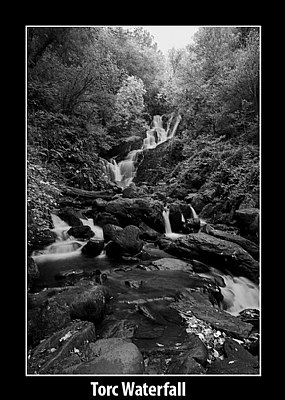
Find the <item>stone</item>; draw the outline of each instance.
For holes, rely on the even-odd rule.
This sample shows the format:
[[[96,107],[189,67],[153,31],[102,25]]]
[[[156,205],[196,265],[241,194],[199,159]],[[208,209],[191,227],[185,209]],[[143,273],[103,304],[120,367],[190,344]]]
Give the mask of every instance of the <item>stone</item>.
[[[138,194],[135,186],[131,186],[131,185],[127,187],[123,190],[122,195],[123,198],[137,198],[138,196]]]
[[[114,240],[118,232],[120,232],[124,229],[120,227],[120,226],[112,224],[107,224],[103,226],[103,232],[105,241],[107,242],[111,240]]]
[[[143,374],[144,370],[143,356],[135,344],[125,339],[113,338],[108,339],[99,339],[94,343],[90,343],[91,354],[89,356],[89,360],[72,367],[65,369],[64,373],[79,374],[106,375],[110,374],[115,375],[130,374],[128,375]]]
[[[259,366],[258,359],[245,349],[242,345],[238,343],[234,340],[230,338],[226,338],[223,346],[225,357],[223,360],[216,359],[213,363],[208,369],[207,374],[259,374]]]
[[[259,249],[258,245],[251,241],[239,235],[226,232],[216,229],[211,229],[207,232],[211,235],[221,239],[230,241],[237,244],[247,251],[254,259],[258,261],[259,259]]]
[[[95,257],[99,255],[102,251],[104,248],[104,240],[100,240],[92,239],[93,238],[89,239],[87,243],[83,246],[81,250],[82,254],[87,255],[85,256]]]
[[[88,321],[92,322],[96,322],[102,320],[105,312],[106,296],[109,296],[108,292],[104,286],[98,285],[100,286],[93,286],[89,289],[87,289],[79,294],[73,301],[70,305],[70,314],[72,319],[79,319]]]
[[[193,334],[189,334],[188,337],[187,351],[178,356],[173,358],[170,363],[167,370],[167,374],[198,374],[205,373],[205,367],[207,363],[208,354],[208,350],[204,344],[197,335]]]
[[[259,239],[259,210],[256,208],[246,208],[242,209],[239,209],[235,211],[234,216],[235,219],[239,228],[240,228],[241,235],[255,242],[256,243],[258,243]]]
[[[175,270],[188,271],[192,271],[193,269],[192,265],[188,262],[179,259],[173,258],[164,258],[157,260],[151,262],[153,263],[150,263],[158,268],[156,269],[163,270]]]
[[[59,217],[69,225],[72,226],[82,226],[83,224],[81,220],[81,217],[78,212],[77,212],[73,209],[70,207],[64,207],[66,208],[62,208],[57,214]]]
[[[93,214],[94,223],[99,226],[103,227],[107,224],[119,225],[119,220],[115,216],[110,213],[106,212],[101,212],[99,213]]]
[[[143,241],[144,240],[151,242],[154,242],[162,235],[156,231],[143,222],[142,221],[139,225],[139,228],[141,232],[140,237]]]
[[[90,342],[96,340],[94,323],[83,321],[75,321],[69,323],[66,327],[61,329],[54,333],[49,337],[45,339],[31,351],[30,356],[28,360],[27,367],[29,374],[61,374],[63,369],[77,363],[79,359],[78,355],[82,356]]]
[[[180,237],[175,240],[164,238],[159,240],[159,245],[161,249],[176,257],[192,260],[195,259],[199,261],[204,262],[213,267],[231,272],[234,276],[244,276],[256,283],[258,283],[259,275],[259,263],[246,251],[242,247],[235,243],[220,239],[207,234],[199,232]]]
[[[112,241],[106,245],[106,255],[114,257],[120,257],[123,255],[136,255],[142,250],[143,246],[143,242],[140,238],[140,234],[141,232],[139,228],[133,225],[129,225],[122,230],[118,230],[114,236]]]
[[[160,200],[155,200],[149,197],[142,198],[131,199],[125,198],[119,198],[115,200],[110,201],[106,207],[106,212],[111,214],[117,218],[119,226],[124,227],[131,225],[139,226],[140,223],[143,222],[153,229],[160,233],[164,233],[164,222],[162,214],[163,210],[163,204]]]
[[[91,230],[90,226],[86,226],[82,225],[84,226],[74,226],[70,228],[67,232],[70,235],[76,238],[81,239],[88,239],[94,236],[94,232]]]
[[[39,272],[38,267],[33,258],[32,257],[28,257],[27,260],[27,284],[29,288],[30,288],[39,277]]]

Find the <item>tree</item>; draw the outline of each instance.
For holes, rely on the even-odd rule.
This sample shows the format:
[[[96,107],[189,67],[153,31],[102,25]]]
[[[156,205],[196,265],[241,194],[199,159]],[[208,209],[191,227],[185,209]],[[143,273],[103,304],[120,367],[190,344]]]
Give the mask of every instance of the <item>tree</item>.
[[[144,105],[144,99],[143,97],[146,92],[142,80],[133,76],[129,76],[123,83],[116,96],[115,109],[112,120],[110,124],[111,129],[118,129],[122,135],[127,136],[145,131],[146,127],[145,119],[143,119]]]

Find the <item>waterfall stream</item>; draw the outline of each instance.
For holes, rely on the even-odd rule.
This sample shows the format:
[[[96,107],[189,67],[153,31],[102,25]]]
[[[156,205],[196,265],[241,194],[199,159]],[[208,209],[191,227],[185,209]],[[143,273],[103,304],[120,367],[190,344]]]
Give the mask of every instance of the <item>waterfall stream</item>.
[[[171,123],[174,117],[174,113],[172,113],[168,121],[166,131],[163,127],[162,116],[154,115],[152,123],[154,127],[146,131],[146,137],[143,141],[142,148],[137,150],[133,150],[129,153],[125,159],[118,163],[113,159],[106,164],[108,175],[109,173],[109,178],[112,182],[116,182],[120,187],[124,188],[129,186],[136,174],[138,157],[144,150],[157,148],[157,146],[174,137],[176,131],[179,124],[182,116],[178,115],[172,129],[171,129]]]

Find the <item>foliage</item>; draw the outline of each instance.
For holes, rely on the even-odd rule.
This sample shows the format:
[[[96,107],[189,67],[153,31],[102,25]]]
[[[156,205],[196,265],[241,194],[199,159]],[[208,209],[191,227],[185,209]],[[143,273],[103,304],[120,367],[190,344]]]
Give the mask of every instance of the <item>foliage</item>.
[[[113,118],[110,124],[110,127],[115,127],[115,130],[118,129],[120,133],[124,136],[136,135],[138,130],[144,132],[147,127],[145,121],[143,120],[144,104],[144,100],[143,96],[146,91],[145,91],[143,83],[141,79],[131,76],[126,79],[123,83],[120,89],[117,94],[116,99],[114,110]]]

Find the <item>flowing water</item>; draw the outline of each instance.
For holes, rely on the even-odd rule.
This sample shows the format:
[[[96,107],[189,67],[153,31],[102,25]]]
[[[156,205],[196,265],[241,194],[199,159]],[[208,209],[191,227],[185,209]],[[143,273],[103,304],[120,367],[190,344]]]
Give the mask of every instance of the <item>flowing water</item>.
[[[153,118],[153,128],[149,129],[146,133],[146,137],[143,142],[142,148],[137,150],[133,150],[127,155],[126,159],[118,163],[113,158],[109,163],[108,161],[106,165],[110,180],[117,183],[120,187],[124,188],[129,186],[136,174],[138,157],[143,151],[149,149],[153,149],[160,144],[170,139],[174,136],[178,126],[181,120],[181,116],[178,115],[172,129],[170,129],[174,114],[173,112],[168,121],[166,131],[163,127],[162,116],[156,115]]]
[[[50,286],[56,284],[55,279],[55,275],[59,272],[70,270],[82,269],[92,271],[97,268],[103,271],[110,271],[119,263],[111,260],[107,257],[104,250],[99,256],[90,258],[83,255],[81,251],[82,247],[86,244],[87,240],[78,240],[68,234],[70,226],[54,214],[51,215],[54,226],[51,230],[55,232],[57,236],[56,241],[41,251],[34,252],[32,256],[39,268],[41,281]],[[223,304],[223,309],[232,315],[236,316],[243,310],[248,308],[259,309],[259,287],[248,279],[241,276],[235,276],[222,272],[217,269],[211,268],[210,273],[199,274],[200,276],[209,277],[217,275],[223,278],[226,287],[221,287],[221,292],[224,297]],[[165,236],[175,240],[177,238],[185,235],[178,233],[172,232],[169,216],[169,209],[166,205],[163,211],[163,215],[165,226]],[[95,234],[95,237],[102,240],[104,239],[102,228],[93,224],[93,219],[81,219],[83,225],[88,225]],[[193,207],[191,207],[193,217],[198,217]]]

